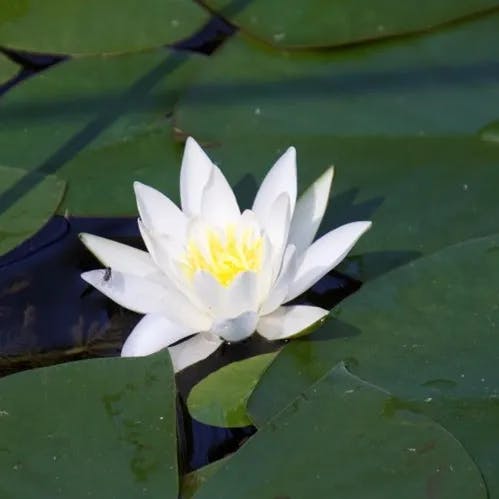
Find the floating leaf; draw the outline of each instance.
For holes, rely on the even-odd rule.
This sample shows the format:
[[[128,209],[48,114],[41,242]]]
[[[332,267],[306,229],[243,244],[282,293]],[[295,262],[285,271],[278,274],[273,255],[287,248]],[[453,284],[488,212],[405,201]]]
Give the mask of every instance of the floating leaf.
[[[231,456],[227,456],[227,457],[220,459],[187,474],[182,477],[181,486],[181,499],[191,499],[199,488],[212,476],[220,469],[223,464],[231,458]]]
[[[312,136],[323,134],[338,136],[364,135],[383,136],[473,134],[485,124],[497,118],[497,108],[490,104],[499,100],[499,67],[496,62],[499,56],[499,13],[464,23],[456,24],[436,32],[335,51],[299,52],[279,51],[260,46],[240,36],[233,37],[207,61],[193,84],[183,96],[175,110],[175,123],[177,128],[200,139],[216,143],[273,135]]]
[[[155,356],[137,359],[104,359],[76,362],[24,372],[9,376],[0,381],[0,437],[2,444],[0,463],[2,478],[0,489],[2,497],[20,497],[27,499],[45,497],[69,497],[77,499],[90,497],[132,499],[142,498],[177,497],[177,480],[175,413],[175,389],[173,375],[168,354],[164,352]]]
[[[499,447],[489,443],[499,441],[499,427],[492,414],[497,415],[499,387],[499,274],[497,270],[499,259],[499,236],[494,235],[453,246],[391,272],[367,284],[333,310],[333,320],[308,339],[290,342],[266,372],[250,398],[248,405],[252,420],[261,425],[340,360],[345,359],[355,374],[389,390],[397,396],[419,403],[419,407],[427,405],[430,414],[460,438],[484,474],[491,497],[499,497]],[[441,406],[434,415],[431,407],[433,403]],[[480,412],[491,409],[491,413]]]
[[[387,393],[352,375],[340,364],[321,380],[306,390],[283,411],[262,427],[194,496],[198,499],[224,498],[287,497],[330,497],[333,492],[343,499],[357,499],[367,495],[373,499],[403,497],[408,499],[426,497],[473,499],[487,498],[487,493],[479,471],[459,442],[443,428],[428,418],[407,410],[391,411],[392,397]]]
[[[246,405],[248,398],[262,375],[278,353],[277,352],[255,356],[244,360],[231,363],[225,366],[206,377],[191,390],[187,401],[190,415],[199,421],[209,425],[225,427],[234,427],[247,426],[253,424],[247,414]]]
[[[4,55],[0,53],[0,84],[4,83],[14,76],[21,68]]]
[[[441,0],[437,2],[426,0],[417,3],[392,0],[372,0],[368,3],[360,1],[328,0],[309,0],[305,3],[301,0],[288,0],[284,10],[279,0],[203,0],[209,7],[250,34],[280,47],[320,47],[350,44],[423,30],[466,16],[479,13],[498,6],[497,0]]]
[[[56,210],[62,198],[66,183],[53,175],[44,176],[18,169],[0,167],[0,254],[8,252],[33,235],[49,220]],[[18,197],[13,186],[18,185],[26,185],[31,184],[29,192],[23,197]]]
[[[74,0],[67,2],[60,0],[0,0],[0,44],[10,48],[30,51],[67,54],[107,53],[134,51],[166,45],[190,36],[208,20],[209,14],[195,2],[190,0]]]

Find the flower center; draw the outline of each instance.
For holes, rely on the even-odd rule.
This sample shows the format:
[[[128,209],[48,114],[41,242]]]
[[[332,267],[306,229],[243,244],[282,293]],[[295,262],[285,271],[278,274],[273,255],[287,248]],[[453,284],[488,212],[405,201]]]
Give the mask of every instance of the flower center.
[[[223,232],[212,229],[207,230],[202,240],[191,238],[188,243],[185,255],[182,264],[187,277],[191,279],[197,271],[208,271],[222,286],[228,286],[239,273],[247,271],[259,271],[262,263],[263,245],[263,238],[249,229],[239,231],[231,224]]]

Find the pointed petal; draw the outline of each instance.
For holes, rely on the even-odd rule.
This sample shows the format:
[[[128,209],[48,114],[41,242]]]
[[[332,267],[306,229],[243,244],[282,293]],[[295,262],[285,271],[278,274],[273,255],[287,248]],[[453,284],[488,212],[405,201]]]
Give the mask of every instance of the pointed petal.
[[[257,325],[257,332],[269,340],[278,340],[301,334],[306,334],[312,331],[303,331],[318,321],[325,317],[329,312],[319,307],[301,305],[281,307],[269,314],[260,318]]]
[[[193,282],[197,297],[204,302],[210,312],[217,321],[233,318],[244,312],[251,311],[256,311],[258,295],[258,275],[254,272],[243,272],[236,276],[232,283],[226,287],[220,284],[210,273],[203,271],[198,271],[194,277]]]
[[[283,253],[286,246],[291,218],[289,194],[283,193],[273,203],[266,220],[262,223],[263,229],[267,235],[271,245],[272,251],[272,274],[273,280],[276,278],[281,266]]]
[[[156,189],[136,181],[134,187],[140,217],[146,227],[156,233],[172,236],[181,239],[185,238],[185,233],[187,222],[187,218],[183,212],[167,197]]]
[[[283,193],[287,193],[290,201],[290,211],[293,215],[296,199],[297,189],[296,166],[296,151],[294,147],[290,147],[277,161],[265,177],[258,191],[254,201],[252,209],[255,213],[262,224],[267,220],[271,208],[275,200]]]
[[[255,331],[258,320],[258,315],[254,312],[246,312],[231,319],[227,319],[216,323],[211,327],[211,332],[224,339],[231,342],[236,342],[247,338]]]
[[[150,355],[196,332],[173,322],[158,314],[148,314],[141,319],[129,335],[123,346],[121,353],[121,357],[133,357]]]
[[[287,302],[304,292],[342,261],[361,236],[372,226],[371,222],[354,222],[342,226],[328,233],[316,241],[306,250],[289,290],[286,300]]]
[[[203,332],[194,336],[179,344],[168,348],[172,361],[174,371],[177,372],[189,366],[206,358],[218,349],[218,348],[224,341],[215,334]]]
[[[168,287],[157,281],[119,272],[112,271],[110,278],[106,280],[106,269],[101,269],[84,273],[80,276],[86,281],[118,304],[128,309],[142,314],[159,313],[174,322],[197,331],[209,329],[212,323],[211,319],[197,308],[173,287]]]
[[[297,262],[296,253],[296,249],[294,245],[288,245],[284,254],[282,266],[278,277],[267,298],[260,309],[260,315],[265,315],[271,313],[281,305],[287,296],[292,277],[295,275]]]
[[[325,212],[329,198],[331,185],[333,179],[334,169],[331,167],[308,188],[298,200],[293,217],[289,233],[288,243],[296,246],[298,254],[301,254],[312,242],[316,234]]]
[[[82,233],[78,236],[85,245],[104,266],[109,267],[114,270],[140,276],[144,276],[156,273],[158,270],[150,255],[146,252],[127,245],[94,235],[86,233]]]
[[[185,146],[180,175],[180,190],[182,211],[189,217],[200,215],[201,209],[202,195],[210,177],[214,165],[209,158],[193,138],[189,137],[186,142]]]
[[[213,166],[209,180],[204,189],[201,204],[201,213],[204,218],[216,226],[223,227],[230,223],[234,223],[240,215],[239,207],[235,196],[232,189],[223,174],[218,167]]]

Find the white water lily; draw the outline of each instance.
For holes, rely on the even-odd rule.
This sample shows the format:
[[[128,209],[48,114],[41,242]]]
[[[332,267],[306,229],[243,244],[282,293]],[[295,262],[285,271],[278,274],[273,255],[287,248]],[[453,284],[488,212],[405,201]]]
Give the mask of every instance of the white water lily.
[[[365,221],[346,224],[313,241],[326,208],[333,176],[333,168],[328,169],[297,201],[296,152],[292,146],[281,156],[266,176],[258,191],[251,210],[241,212],[233,192],[224,176],[193,139],[189,138],[186,143],[180,176],[181,209],[159,191],[138,182],[134,186],[140,218],[137,223],[148,252],[90,234],[81,234],[82,241],[107,268],[83,273],[81,277],[121,306],[145,315],[130,334],[123,347],[121,356],[144,356],[169,347],[175,372],[209,356],[225,341],[233,342],[243,340],[256,331],[269,340],[279,340],[296,335],[328,314],[328,310],[314,306],[298,305],[282,306],[305,291],[341,262],[363,233],[370,228],[371,222]],[[190,336],[186,341],[170,346]]]

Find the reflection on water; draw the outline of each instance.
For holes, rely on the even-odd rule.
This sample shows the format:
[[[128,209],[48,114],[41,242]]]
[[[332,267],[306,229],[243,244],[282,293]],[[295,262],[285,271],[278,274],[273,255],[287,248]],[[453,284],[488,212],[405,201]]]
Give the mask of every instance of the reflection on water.
[[[88,232],[129,244],[143,249],[135,218],[109,219],[54,217],[40,232],[10,253],[0,258],[0,316],[2,320],[0,335],[0,376],[26,369],[86,358],[118,355],[124,340],[141,316],[117,305],[81,280],[80,273],[102,266],[79,241],[79,232]],[[212,427],[192,420],[185,406],[185,401],[192,386],[211,372],[230,362],[279,349],[284,342],[269,342],[256,335],[242,342],[223,345],[213,356],[177,374],[180,457],[180,468],[185,472],[198,468],[235,450],[256,431],[254,427],[229,429]],[[330,308],[357,289],[360,283],[333,271],[293,303],[308,303]]]

